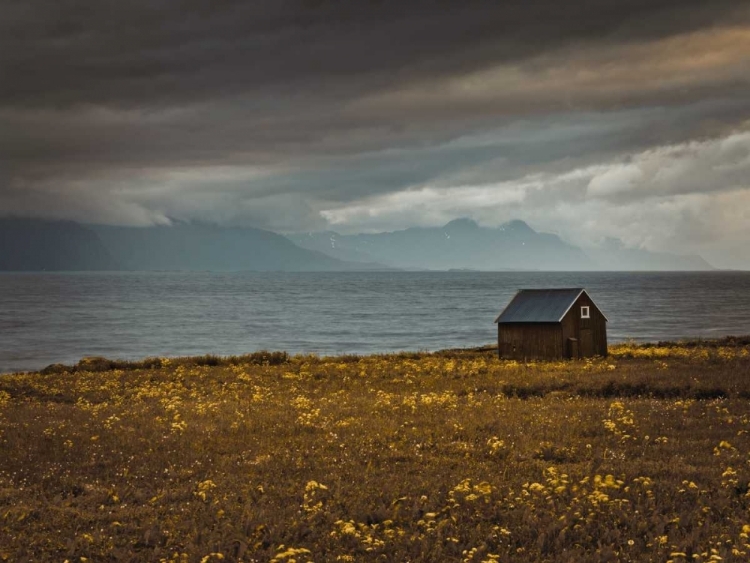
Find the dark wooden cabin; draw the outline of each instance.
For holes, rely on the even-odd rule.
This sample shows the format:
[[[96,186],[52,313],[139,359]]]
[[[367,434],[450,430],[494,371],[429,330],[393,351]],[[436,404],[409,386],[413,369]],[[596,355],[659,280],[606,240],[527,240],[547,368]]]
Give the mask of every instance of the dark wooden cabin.
[[[500,358],[516,360],[578,358],[607,355],[606,318],[583,288],[567,288],[563,289],[524,289],[519,291],[495,320],[498,325],[498,352]]]

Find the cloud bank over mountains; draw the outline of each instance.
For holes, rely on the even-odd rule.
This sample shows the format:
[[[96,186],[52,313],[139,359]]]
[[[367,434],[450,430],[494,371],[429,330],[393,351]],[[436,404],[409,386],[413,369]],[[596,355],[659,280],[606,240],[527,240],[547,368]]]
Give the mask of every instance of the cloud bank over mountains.
[[[495,226],[519,216],[527,217],[532,223],[543,224],[578,244],[586,245],[609,236],[619,238],[629,246],[678,250],[687,243],[711,250],[711,245],[733,238],[740,242],[747,236],[750,219],[750,198],[746,187],[750,173],[750,131],[716,139],[688,142],[645,150],[626,159],[584,166],[559,172],[535,173],[498,183],[449,186],[437,184],[377,196],[321,212],[330,224],[347,228],[351,225],[375,231],[392,229],[404,224],[425,226],[444,223],[457,216],[470,216],[487,226]]]
[[[470,217],[489,227],[520,217],[539,230],[559,233],[575,244],[616,236],[628,245],[658,251],[699,253],[718,267],[750,267],[750,105],[750,6],[740,1],[617,0],[510,4],[384,1],[367,3],[266,1],[252,2],[102,2],[10,0],[0,10],[0,213],[119,225],[167,224],[174,219],[254,226],[287,232],[330,229],[348,233],[443,225],[456,217]]]

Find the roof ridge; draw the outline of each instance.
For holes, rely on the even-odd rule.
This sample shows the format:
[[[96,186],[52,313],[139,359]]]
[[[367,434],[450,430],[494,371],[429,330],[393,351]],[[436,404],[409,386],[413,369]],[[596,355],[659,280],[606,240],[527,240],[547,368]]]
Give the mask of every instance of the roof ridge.
[[[574,291],[585,290],[585,287],[557,287],[555,288],[522,288],[517,291]]]

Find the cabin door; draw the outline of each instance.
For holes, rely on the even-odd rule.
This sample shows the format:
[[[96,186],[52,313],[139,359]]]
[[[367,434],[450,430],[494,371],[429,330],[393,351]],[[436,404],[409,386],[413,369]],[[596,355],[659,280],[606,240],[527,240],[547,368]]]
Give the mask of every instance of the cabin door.
[[[583,327],[580,331],[580,351],[581,357],[590,357],[594,356],[593,338],[591,329],[583,329]]]
[[[502,352],[501,356],[508,359],[512,358],[516,359],[523,358],[523,344],[521,339],[516,336],[509,340],[511,341],[504,342],[500,352]]]

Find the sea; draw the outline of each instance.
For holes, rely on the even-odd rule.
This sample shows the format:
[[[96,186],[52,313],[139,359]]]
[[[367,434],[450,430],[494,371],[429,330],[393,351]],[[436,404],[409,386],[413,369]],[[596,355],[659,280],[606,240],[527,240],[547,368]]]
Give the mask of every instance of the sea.
[[[53,363],[73,364],[86,355],[120,359],[139,359],[150,356],[233,355],[268,349],[324,355],[386,353],[398,351],[426,351],[487,345],[496,342],[494,319],[519,288],[584,287],[608,319],[609,342],[677,340],[750,334],[750,272],[647,273],[619,272],[390,272],[260,273],[113,272],[109,273],[0,273],[0,373],[37,370]]]

